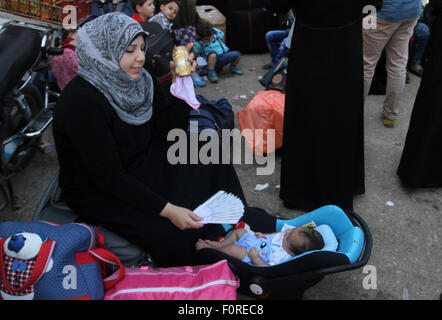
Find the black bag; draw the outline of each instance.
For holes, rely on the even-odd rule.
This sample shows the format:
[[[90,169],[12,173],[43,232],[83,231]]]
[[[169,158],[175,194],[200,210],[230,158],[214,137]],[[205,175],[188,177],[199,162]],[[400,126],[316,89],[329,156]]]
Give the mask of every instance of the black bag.
[[[228,32],[227,39],[229,47],[233,50],[237,50],[246,53],[258,53],[267,52],[268,50],[265,34],[269,31],[274,29],[274,18],[272,13],[266,8],[250,8],[252,9],[238,10],[232,11],[232,18],[227,28]]]
[[[435,16],[433,13],[433,6],[429,3],[425,5],[423,12],[419,21],[425,23],[431,30],[434,20],[435,20]]]
[[[153,76],[157,78],[160,83],[166,80],[171,80],[170,63],[172,60],[172,53],[174,46],[174,40],[170,32],[162,28],[158,23],[152,22],[141,22],[140,24],[144,30],[148,33],[146,40],[146,58],[144,68]]]
[[[286,89],[288,59],[289,58],[285,57],[263,76],[258,80],[266,89],[271,90],[277,90],[285,93]]]
[[[198,122],[198,133],[205,129],[212,129],[218,132],[219,135],[221,135],[221,129],[227,129],[232,130],[234,127],[234,115],[232,107],[227,99],[223,98],[216,101],[209,100],[204,97],[199,95],[195,96],[200,103],[200,107],[196,110],[192,109],[189,113],[189,125],[187,131],[191,133],[191,126],[190,122],[194,121]]]

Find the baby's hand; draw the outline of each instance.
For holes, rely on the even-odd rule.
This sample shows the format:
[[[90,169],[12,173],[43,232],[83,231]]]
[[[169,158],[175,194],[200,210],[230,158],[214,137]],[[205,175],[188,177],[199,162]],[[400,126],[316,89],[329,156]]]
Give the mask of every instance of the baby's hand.
[[[259,256],[259,252],[257,248],[253,248],[249,251],[248,256],[251,260],[252,260],[258,257]]]
[[[264,234],[260,232],[255,232],[254,235],[258,238],[259,238],[263,237]]]

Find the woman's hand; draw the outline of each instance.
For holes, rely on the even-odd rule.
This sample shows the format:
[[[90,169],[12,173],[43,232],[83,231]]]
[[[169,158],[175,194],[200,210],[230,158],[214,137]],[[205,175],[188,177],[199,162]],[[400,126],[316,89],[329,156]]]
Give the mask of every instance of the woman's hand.
[[[163,210],[161,211],[160,216],[167,218],[169,221],[181,230],[189,229],[193,228],[194,229],[200,228],[204,225],[198,222],[204,220],[189,209],[177,206],[167,203]]]
[[[191,67],[191,71],[192,75],[195,71],[196,73],[196,62],[194,59],[194,55],[193,53],[189,53],[189,57],[188,59],[190,63]],[[172,76],[172,82],[175,82],[176,80],[176,74],[175,65],[173,61],[171,61],[170,64],[170,68]],[[193,43],[189,43],[186,47],[189,52],[192,48],[194,44]]]

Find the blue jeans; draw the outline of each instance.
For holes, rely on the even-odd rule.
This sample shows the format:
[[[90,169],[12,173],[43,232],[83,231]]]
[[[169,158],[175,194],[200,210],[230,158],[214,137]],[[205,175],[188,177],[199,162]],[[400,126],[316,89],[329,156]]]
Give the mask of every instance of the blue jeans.
[[[216,69],[220,69],[227,65],[227,64],[232,63],[239,57],[240,57],[241,53],[238,51],[229,51],[226,53],[222,53],[224,54],[217,55],[217,59],[215,67]]]
[[[430,35],[430,30],[428,26],[424,23],[420,22],[418,22],[414,29],[414,38],[411,55],[410,64],[413,65],[420,65],[422,61],[422,59],[427,43],[428,39]]]
[[[273,31],[268,31],[266,34],[266,40],[267,44],[271,57],[272,63],[273,65],[277,64],[286,53],[285,40],[288,36],[289,32],[285,30],[271,30]]]

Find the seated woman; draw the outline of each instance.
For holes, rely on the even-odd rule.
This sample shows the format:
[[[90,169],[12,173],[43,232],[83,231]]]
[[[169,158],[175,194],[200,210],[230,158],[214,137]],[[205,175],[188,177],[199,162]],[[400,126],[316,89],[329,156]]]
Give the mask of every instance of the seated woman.
[[[91,223],[98,223],[149,251],[160,267],[191,264],[194,251],[194,243],[200,238],[216,239],[225,230],[219,225],[202,225],[198,216],[191,211],[219,190],[230,192],[245,200],[239,181],[232,165],[170,164],[167,158],[168,147],[173,143],[166,140],[167,132],[175,127],[187,130],[189,107],[184,101],[172,96],[168,87],[158,84],[143,67],[145,58],[145,34],[139,23],[121,13],[109,13],[86,24],[79,30],[76,51],[79,63],[78,74],[64,89],[55,109],[53,128],[54,139],[60,166],[60,184],[63,198],[75,212]]]

